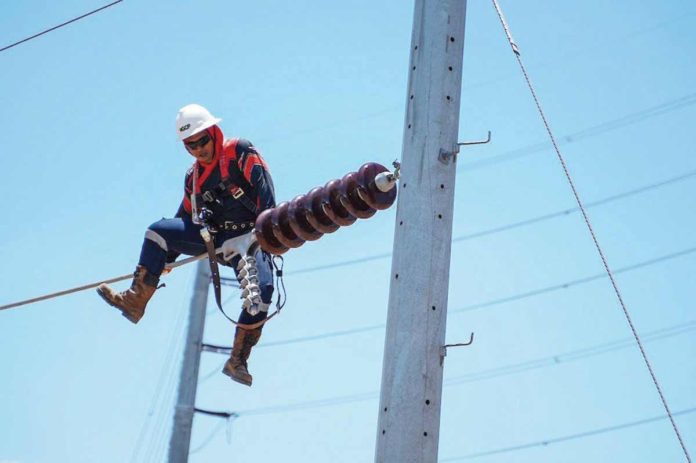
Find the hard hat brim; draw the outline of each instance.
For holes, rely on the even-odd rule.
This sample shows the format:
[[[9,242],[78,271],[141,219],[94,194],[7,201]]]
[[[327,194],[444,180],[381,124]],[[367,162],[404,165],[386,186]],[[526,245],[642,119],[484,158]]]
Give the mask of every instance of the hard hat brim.
[[[189,137],[197,134],[217,124],[223,120],[220,118],[214,118],[207,121],[194,128],[192,128],[183,132],[179,132],[178,135],[179,140],[182,141]]]

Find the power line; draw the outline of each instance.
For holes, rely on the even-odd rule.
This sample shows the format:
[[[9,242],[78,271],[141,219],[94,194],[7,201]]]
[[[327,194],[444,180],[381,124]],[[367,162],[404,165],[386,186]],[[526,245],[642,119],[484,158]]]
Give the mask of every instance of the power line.
[[[579,211],[579,207],[574,207],[553,212],[496,227],[491,228],[476,232],[457,236],[452,239],[452,242],[457,242],[464,241],[481,237],[560,217]],[[624,191],[617,194],[608,196],[586,204],[585,208],[591,208],[606,204],[667,186],[682,181],[696,177],[696,169],[688,172],[663,180],[654,183],[643,185],[633,189]],[[369,256],[299,269],[294,271],[286,271],[286,274],[298,274],[307,273],[373,261],[390,257],[392,253],[382,253]]]
[[[633,338],[624,338],[575,350],[531,360],[511,365],[484,370],[457,377],[448,378],[444,383],[444,387],[450,387],[494,378],[522,373],[530,370],[553,366],[601,355],[611,352],[632,347],[636,344]],[[236,418],[245,416],[264,415],[318,408],[372,400],[376,399],[379,395],[378,391],[373,391],[309,401],[244,410],[236,412],[207,412],[209,414],[224,418],[232,417]],[[696,330],[696,319],[688,322],[657,330],[646,333],[644,337],[647,342],[651,342],[672,337]],[[457,458],[468,458],[468,456]]]
[[[453,237],[452,242],[464,241],[513,229],[567,215],[579,211],[579,207],[575,207],[554,212],[468,234]],[[696,169],[658,182],[645,185],[597,200],[586,204],[587,208],[595,207],[667,186],[696,176]],[[327,264],[286,272],[292,274],[299,274],[374,261],[390,257],[392,253],[383,253],[370,256]],[[0,310],[7,309],[65,295],[98,286],[99,282],[46,295],[22,301],[0,306]],[[169,265],[173,268],[206,257],[204,255],[189,257]],[[131,278],[130,274],[108,280],[105,282],[114,282]],[[232,296],[223,303],[226,304],[234,297]]]
[[[0,52],[7,50],[25,42],[29,41],[45,34],[70,24],[84,18],[108,8],[122,2],[124,0],[118,0],[106,5],[63,23],[53,27],[9,45],[4,47],[0,49]]]
[[[167,347],[160,373],[146,418],[141,427],[135,447],[129,461],[133,462],[142,461],[148,462],[153,461],[153,454],[157,448],[161,447],[161,430],[164,429],[163,423],[165,422],[166,414],[170,408],[169,399],[170,395],[174,390],[174,383],[176,376],[175,364],[177,359],[175,353],[180,351],[179,349],[185,338],[181,334],[186,319],[185,300],[182,299],[175,322],[167,343]],[[143,454],[144,459],[140,460],[142,446],[145,438],[149,432],[149,440]],[[189,275],[187,282],[192,286],[193,282],[193,275]]]
[[[558,143],[560,145],[572,143],[621,128],[627,126],[692,105],[696,103],[696,93],[691,93],[669,101],[610,120],[601,123],[560,137]],[[505,152],[500,154],[476,161],[460,163],[460,168],[466,170],[473,170],[527,156],[554,148],[547,142],[539,142]]]
[[[576,350],[510,365],[471,373],[467,375],[449,378],[444,381],[444,386],[449,387],[504,376],[516,374],[535,369],[554,366],[587,358],[635,346],[634,339],[625,338]],[[235,412],[241,417],[246,416],[271,414],[337,405],[370,400],[378,397],[378,391],[372,391],[309,401],[244,410]],[[696,330],[696,319],[685,323],[646,333],[646,341],[651,342],[672,337]]]
[[[199,444],[189,451],[189,455],[195,454],[201,450],[210,443],[220,430],[225,426],[226,422],[224,421],[220,421],[203,441]]]
[[[108,279],[53,293],[21,301],[0,306],[0,310],[4,310],[34,303],[49,299],[60,297],[74,293],[97,287],[102,283],[106,283],[108,284],[125,280],[132,278],[132,273]],[[207,257],[207,254],[203,254],[196,256],[191,256],[176,262],[166,265],[165,268],[172,269]]]
[[[567,352],[539,358],[523,362],[447,378],[446,385],[453,385],[473,382],[508,375],[519,373],[550,366],[555,366],[561,363],[570,362],[619,350],[634,347],[636,341],[632,338],[624,338]],[[696,319],[688,322],[649,332],[644,335],[645,340],[654,341],[675,336],[696,330]]]
[[[473,304],[450,310],[452,314],[460,313],[515,301],[547,293],[598,280],[606,277],[605,273],[597,274],[548,286],[478,303]],[[335,337],[344,336],[383,329],[386,324],[377,324],[318,334],[259,344],[256,349],[275,346],[306,342]],[[696,253],[696,246],[695,246],[618,268],[613,273],[618,274],[625,273],[635,270]],[[204,344],[204,351],[219,353],[229,353],[231,347],[208,344]]]
[[[514,301],[541,294],[562,289],[566,289],[572,286],[586,283],[608,277],[605,272],[594,275],[534,290],[524,292],[505,297],[470,305],[454,310],[454,312],[461,312],[473,310]],[[617,269],[612,273],[618,274],[627,272],[684,256],[696,252],[696,247],[692,247],[686,249],[637,263]]]
[[[521,57],[519,49],[512,36],[503,13],[497,0],[491,0],[498,15],[506,36],[526,82],[558,159],[563,169],[565,175],[595,246],[628,324],[639,348],[646,367],[650,375],[663,406],[669,418],[672,427],[687,460],[690,463],[691,459],[676,422],[673,417],[661,387],[643,346],[639,335],[635,327],[630,314],[604,254],[578,192],[563,155],[562,155],[545,113]]]
[[[485,456],[522,450],[530,448],[549,445],[566,441],[588,437],[596,435],[620,430],[662,420],[667,419],[669,415],[661,415],[653,417],[612,426],[594,429],[574,434],[532,442],[524,444],[497,449],[460,456],[441,459],[438,461],[441,463],[477,458]],[[689,414],[696,411],[696,407],[693,407],[675,412],[671,415],[676,416]]]
[[[580,211],[579,207],[574,207],[542,215],[527,219],[469,234],[463,235],[453,238],[453,242],[468,240],[536,223],[571,214]],[[642,186],[613,195],[585,204],[586,209],[606,204],[640,194],[691,178],[696,176],[696,170],[658,182]]]

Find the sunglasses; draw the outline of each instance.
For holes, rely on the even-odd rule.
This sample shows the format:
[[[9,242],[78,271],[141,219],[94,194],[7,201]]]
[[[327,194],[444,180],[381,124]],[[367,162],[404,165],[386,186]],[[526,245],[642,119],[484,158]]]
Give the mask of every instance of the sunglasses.
[[[202,137],[195,141],[190,142],[186,142],[185,145],[190,149],[196,149],[202,147],[206,145],[210,142],[211,138],[207,133],[206,134],[202,136]]]

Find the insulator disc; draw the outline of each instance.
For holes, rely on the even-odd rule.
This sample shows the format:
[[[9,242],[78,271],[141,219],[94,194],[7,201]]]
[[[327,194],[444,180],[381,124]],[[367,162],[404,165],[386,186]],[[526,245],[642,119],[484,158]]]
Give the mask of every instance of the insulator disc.
[[[310,208],[310,214],[307,215],[307,219],[314,228],[323,233],[333,233],[341,226],[332,220],[333,211],[330,216],[325,206],[325,202],[328,203],[328,199],[326,199],[325,190],[323,187],[317,187],[308,192],[306,200]]]
[[[271,224],[274,237],[282,244],[290,248],[296,248],[305,243],[305,240],[297,236],[289,225],[288,217],[289,203],[286,201],[278,205],[273,211],[271,215]]]
[[[275,255],[280,255],[286,252],[289,248],[278,241],[273,234],[271,219],[273,209],[266,209],[256,219],[254,232],[258,243],[263,250]]]
[[[332,180],[326,184],[324,188],[328,207],[325,208],[327,215],[333,213],[332,221],[342,226],[348,226],[354,223],[357,219],[357,217],[347,210],[341,202],[341,195],[340,188],[341,184],[340,180]]]
[[[321,237],[323,233],[314,228],[307,219],[307,215],[309,212],[309,206],[306,202],[306,195],[299,195],[290,201],[288,212],[288,223],[297,236],[307,241],[314,241]]]
[[[375,180],[378,174],[389,171],[387,168],[377,163],[371,162],[363,165],[358,172],[358,181],[365,189],[360,191],[362,199],[372,207],[379,210],[383,210],[389,208],[395,201],[397,194],[397,184],[389,192],[383,192],[376,187]]]
[[[359,218],[365,219],[371,217],[376,213],[376,209],[372,207],[362,199],[359,197],[359,191],[362,187],[358,181],[358,173],[352,172],[343,177],[340,182],[340,191],[345,200],[342,199],[341,202],[352,214]]]

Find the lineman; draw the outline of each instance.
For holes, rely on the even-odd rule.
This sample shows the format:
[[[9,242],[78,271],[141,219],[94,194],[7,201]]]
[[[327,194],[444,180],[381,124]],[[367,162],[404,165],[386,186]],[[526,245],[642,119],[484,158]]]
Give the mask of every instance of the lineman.
[[[120,293],[103,283],[96,290],[106,302],[120,310],[129,321],[136,323],[142,318],[147,304],[157,288],[166,263],[173,262],[180,254],[197,255],[205,252],[206,248],[200,233],[203,222],[212,230],[215,247],[221,247],[227,241],[251,232],[256,218],[261,211],[275,206],[273,183],[266,163],[254,146],[246,139],[225,139],[221,130],[217,124],[221,121],[200,105],[190,104],[180,109],[176,119],[177,134],[189,154],[197,159],[186,175],[184,197],[175,218],[161,220],[150,225],[146,231],[138,265],[130,288]],[[274,288],[271,256],[259,249],[253,258],[242,258],[237,254],[224,264],[234,268],[239,279],[240,270],[256,266],[260,300],[244,306],[238,320],[242,324],[254,324],[267,318]],[[251,386],[252,378],[247,369],[247,363],[252,347],[257,344],[263,330],[261,326],[250,330],[237,327],[231,356],[224,366],[223,372],[239,383]]]

